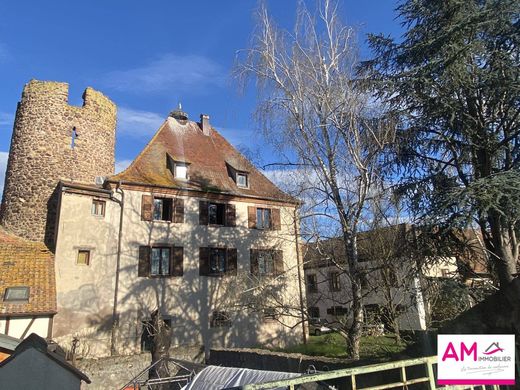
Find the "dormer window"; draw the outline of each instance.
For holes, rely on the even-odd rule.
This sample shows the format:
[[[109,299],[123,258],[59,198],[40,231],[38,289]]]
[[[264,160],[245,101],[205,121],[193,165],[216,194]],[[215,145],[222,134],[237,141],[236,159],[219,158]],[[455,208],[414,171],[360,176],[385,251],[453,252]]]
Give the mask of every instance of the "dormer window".
[[[244,173],[237,173],[236,176],[236,183],[238,187],[247,188],[249,187],[248,179],[248,175]]]
[[[174,169],[174,173],[175,179],[179,179],[186,180],[188,176],[187,177],[187,172],[188,168],[186,163],[175,162]]]

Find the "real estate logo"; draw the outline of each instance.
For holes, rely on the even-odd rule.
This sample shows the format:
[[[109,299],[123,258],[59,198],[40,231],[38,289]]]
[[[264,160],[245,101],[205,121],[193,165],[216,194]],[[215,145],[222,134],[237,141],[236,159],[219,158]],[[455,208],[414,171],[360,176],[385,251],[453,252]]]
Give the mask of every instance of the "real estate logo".
[[[515,335],[438,335],[438,385],[515,385]]]

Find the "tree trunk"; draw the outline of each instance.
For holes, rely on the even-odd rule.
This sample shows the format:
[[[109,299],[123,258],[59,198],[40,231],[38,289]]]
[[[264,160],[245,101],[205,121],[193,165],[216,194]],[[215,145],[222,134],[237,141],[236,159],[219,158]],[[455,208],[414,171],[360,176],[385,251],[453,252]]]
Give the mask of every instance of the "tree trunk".
[[[488,213],[488,221],[491,232],[491,248],[492,246],[491,260],[496,266],[496,270],[501,287],[506,286],[514,279],[514,274],[516,274],[516,266],[517,260],[514,255],[516,251],[514,247],[516,244],[510,234],[510,227],[503,222],[503,218],[496,210],[490,210]]]
[[[171,330],[165,323],[161,315],[159,310],[155,310],[151,315],[152,321],[151,325],[153,334],[153,341],[151,353],[152,359],[152,364],[160,362],[149,370],[149,379],[169,377],[169,375],[167,358],[169,358],[169,350],[171,342]],[[153,389],[164,390],[169,389],[169,384],[155,385]]]

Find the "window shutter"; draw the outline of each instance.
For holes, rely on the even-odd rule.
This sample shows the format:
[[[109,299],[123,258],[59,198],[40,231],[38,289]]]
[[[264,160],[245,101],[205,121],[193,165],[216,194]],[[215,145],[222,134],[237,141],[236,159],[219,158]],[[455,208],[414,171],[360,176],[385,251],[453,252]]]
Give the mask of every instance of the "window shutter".
[[[256,212],[257,208],[253,206],[248,206],[248,227],[251,229],[256,229]]]
[[[206,201],[199,201],[199,224],[202,225],[208,225],[209,220],[208,219],[208,202]]]
[[[153,197],[150,195],[142,195],[141,212],[141,220],[148,221],[152,221],[153,217]]]
[[[209,275],[210,271],[210,248],[205,247],[201,247],[200,249],[199,247],[199,275],[204,276],[205,276]]]
[[[280,210],[281,209],[271,209],[271,224],[272,230],[281,230]]]
[[[274,271],[275,275],[279,275],[283,273],[284,272],[283,257],[283,251],[279,250],[273,250],[274,264]]]
[[[145,277],[149,276],[150,266],[150,252],[151,248],[148,246],[140,246],[139,249],[139,254],[138,273],[138,277]]]
[[[254,249],[250,249],[250,270],[252,275],[258,275],[259,273],[258,254],[258,250]]]
[[[229,248],[227,249],[226,260],[226,274],[229,275],[236,275],[237,273],[237,249],[235,248]]]
[[[236,209],[235,205],[231,204],[227,204],[226,207],[226,218],[225,225],[231,227],[235,227],[236,225]]]
[[[184,223],[184,200],[179,198],[175,198],[174,201],[173,213],[174,213],[172,220],[175,223]]]
[[[183,276],[183,247],[172,247],[171,262],[170,268],[171,274],[171,276]]]

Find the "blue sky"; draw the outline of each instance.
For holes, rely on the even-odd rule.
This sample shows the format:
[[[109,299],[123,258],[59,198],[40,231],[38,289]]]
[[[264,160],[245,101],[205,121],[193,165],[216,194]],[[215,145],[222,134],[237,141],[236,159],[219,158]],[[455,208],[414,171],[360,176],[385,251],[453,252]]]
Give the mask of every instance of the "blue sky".
[[[252,116],[256,103],[254,90],[239,94],[230,74],[237,50],[247,48],[254,25],[253,11],[258,5],[257,0],[183,1],[158,1],[148,2],[128,0],[97,1],[35,1],[4,1],[0,3],[0,179],[2,185],[15,110],[24,84],[31,79],[63,81],[70,83],[69,102],[76,105],[81,104],[81,94],[88,85],[100,90],[111,98],[119,108],[117,136],[116,157],[119,168],[125,165],[138,154],[170,111],[180,102],[191,118],[197,120],[201,113],[209,114],[213,125],[236,146],[244,145],[253,150],[263,149],[263,142],[256,129]],[[398,37],[402,31],[395,17],[395,2],[381,0],[339,1],[345,22],[358,28],[362,56],[370,55],[365,42],[366,32],[380,32]],[[268,8],[281,26],[290,28],[294,22],[296,1],[267,1]],[[265,163],[275,158],[269,152],[262,157]]]

